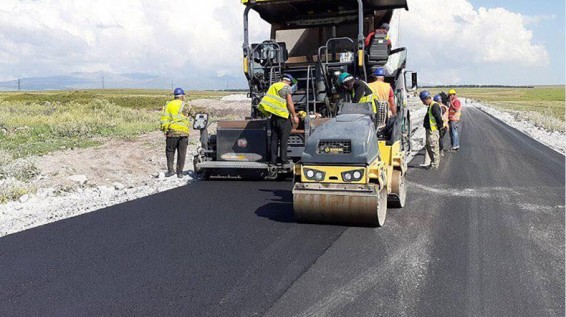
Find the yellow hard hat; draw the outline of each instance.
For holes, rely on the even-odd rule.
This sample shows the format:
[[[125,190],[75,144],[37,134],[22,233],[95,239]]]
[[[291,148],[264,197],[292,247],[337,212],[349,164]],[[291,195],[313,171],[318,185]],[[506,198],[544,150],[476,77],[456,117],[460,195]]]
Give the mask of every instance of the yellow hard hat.
[[[456,90],[454,89],[450,89],[448,94],[451,95],[456,95]]]
[[[304,111],[300,111],[297,113],[298,117],[303,118],[305,118],[307,115],[308,114]]]

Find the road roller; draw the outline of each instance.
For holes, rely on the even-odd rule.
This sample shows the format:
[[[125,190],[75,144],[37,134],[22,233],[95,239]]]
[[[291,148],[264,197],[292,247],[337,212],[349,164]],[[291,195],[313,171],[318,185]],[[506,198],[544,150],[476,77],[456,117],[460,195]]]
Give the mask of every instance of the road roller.
[[[315,131],[308,140],[300,161],[294,166],[293,207],[296,220],[302,222],[349,224],[365,226],[384,226],[388,207],[403,207],[406,199],[405,180],[406,164],[399,133],[384,133],[376,115],[371,111],[372,103],[357,104],[345,103],[342,107],[339,115],[324,124]]]

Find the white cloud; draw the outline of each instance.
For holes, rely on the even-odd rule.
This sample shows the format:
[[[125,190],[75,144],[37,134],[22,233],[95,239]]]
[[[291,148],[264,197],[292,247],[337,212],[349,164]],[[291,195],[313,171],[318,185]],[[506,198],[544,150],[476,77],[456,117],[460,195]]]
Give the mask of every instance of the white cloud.
[[[7,77],[35,76],[84,72],[141,72],[158,74],[168,79],[186,79],[192,72],[217,76],[230,75],[241,76],[242,5],[233,0],[220,0],[201,2],[181,0],[158,0],[150,1],[128,0],[124,1],[106,0],[91,1],[83,0],[40,0],[34,1],[2,0],[0,7],[0,73]],[[259,16],[251,17],[261,28],[252,31],[252,35],[268,36],[269,32],[263,23],[258,22]]]
[[[554,14],[550,14],[548,15],[543,15],[527,16],[523,16],[524,21],[526,25],[535,24],[537,24],[546,21],[552,21],[556,19],[556,15]]]
[[[549,55],[544,46],[536,43],[533,33],[524,26],[532,20],[518,13],[511,12],[502,8],[487,9],[482,7],[476,10],[467,0],[416,0],[410,2],[410,11],[402,13],[401,33],[402,43],[410,48],[412,60],[411,64],[426,71],[422,78],[428,83],[460,83],[468,71],[482,69],[486,72],[493,72],[497,67],[511,65],[529,67],[549,66]],[[464,83],[471,81],[463,79]]]
[[[169,81],[183,82],[184,86],[213,87],[224,87],[225,81],[218,77],[235,78],[240,84],[244,82],[241,66],[242,22],[243,6],[236,0],[195,1],[191,0],[97,0],[1,0],[0,8],[0,78],[7,78],[69,74],[77,72],[148,73],[160,76],[160,84],[167,88]],[[427,75],[420,77],[427,82],[449,82],[466,81],[466,72],[483,68],[487,71],[495,65],[524,65],[529,67],[549,64],[549,57],[545,48],[537,43],[536,39],[526,25],[545,20],[547,16],[529,17],[503,9],[476,9],[466,0],[410,0],[410,12],[402,13],[400,33],[401,43],[409,48],[411,66]],[[251,37],[257,42],[269,37],[269,27],[254,13],[251,22]],[[201,78],[198,83],[188,83],[188,78]]]

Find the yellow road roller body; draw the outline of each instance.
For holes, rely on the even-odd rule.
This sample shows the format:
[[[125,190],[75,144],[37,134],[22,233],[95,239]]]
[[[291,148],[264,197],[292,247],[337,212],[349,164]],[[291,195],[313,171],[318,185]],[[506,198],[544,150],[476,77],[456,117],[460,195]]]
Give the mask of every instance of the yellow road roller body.
[[[405,184],[404,180],[406,167],[404,154],[399,141],[394,142],[382,141],[378,139],[371,113],[367,114],[357,108],[358,113],[342,114],[326,123],[314,132],[308,140],[300,162],[295,165],[293,193],[293,204],[296,221],[304,222],[350,224],[369,226],[382,226],[385,221],[388,206],[403,207],[405,198]]]

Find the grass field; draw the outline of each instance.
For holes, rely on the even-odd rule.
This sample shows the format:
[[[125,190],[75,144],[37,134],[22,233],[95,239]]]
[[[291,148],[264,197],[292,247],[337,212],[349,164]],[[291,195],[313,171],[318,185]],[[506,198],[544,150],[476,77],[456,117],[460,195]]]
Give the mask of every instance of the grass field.
[[[531,88],[502,89],[498,88],[478,89],[479,88],[458,89],[458,94],[461,96],[475,99],[487,102],[511,110],[526,111],[547,112],[564,121],[565,113],[565,91],[564,87],[537,87]]]
[[[158,126],[158,113],[166,102],[171,99],[170,90],[114,90],[103,90],[28,92],[0,92],[0,130],[0,150],[8,153],[15,158],[44,154],[61,149],[86,147],[98,144],[106,139],[115,137],[126,138],[156,130]],[[564,131],[565,101],[564,87],[555,87],[519,88],[458,88],[459,96],[480,100],[501,109],[515,111],[520,118],[532,121],[539,126],[553,130]],[[189,99],[218,99],[230,92],[197,91],[188,93]]]
[[[59,149],[88,147],[98,144],[105,139],[114,137],[127,138],[158,129],[159,117],[158,111],[171,99],[170,91],[162,90],[89,90],[89,91],[17,92],[0,93],[0,128],[4,130],[0,135],[0,149],[16,158],[45,154]],[[189,99],[217,99],[229,93],[223,92],[210,92],[189,92]]]
[[[30,182],[40,172],[29,156],[39,155],[70,148],[82,148],[100,144],[114,138],[131,138],[144,133],[159,130],[160,109],[172,98],[168,90],[90,90],[86,91],[11,92],[0,92],[0,203],[16,199],[25,194],[32,193],[36,190]],[[218,99],[230,92],[189,92],[188,99]]]
[[[21,102],[25,104],[32,104],[59,103],[64,104],[71,103],[85,104],[95,99],[101,99],[106,100],[118,106],[136,109],[156,110],[160,110],[165,103],[171,99],[171,95],[169,90],[140,90],[132,89],[126,90],[120,89],[110,90],[63,91],[41,92],[12,92],[0,93],[0,100],[8,102]],[[197,99],[218,99],[230,93],[227,92],[206,91],[196,91],[192,92],[188,92],[188,100]]]
[[[481,101],[504,111],[512,111],[518,119],[527,120],[538,126],[547,130],[565,132],[565,91],[564,86],[541,86],[533,88],[458,88],[457,91],[459,96]]]

